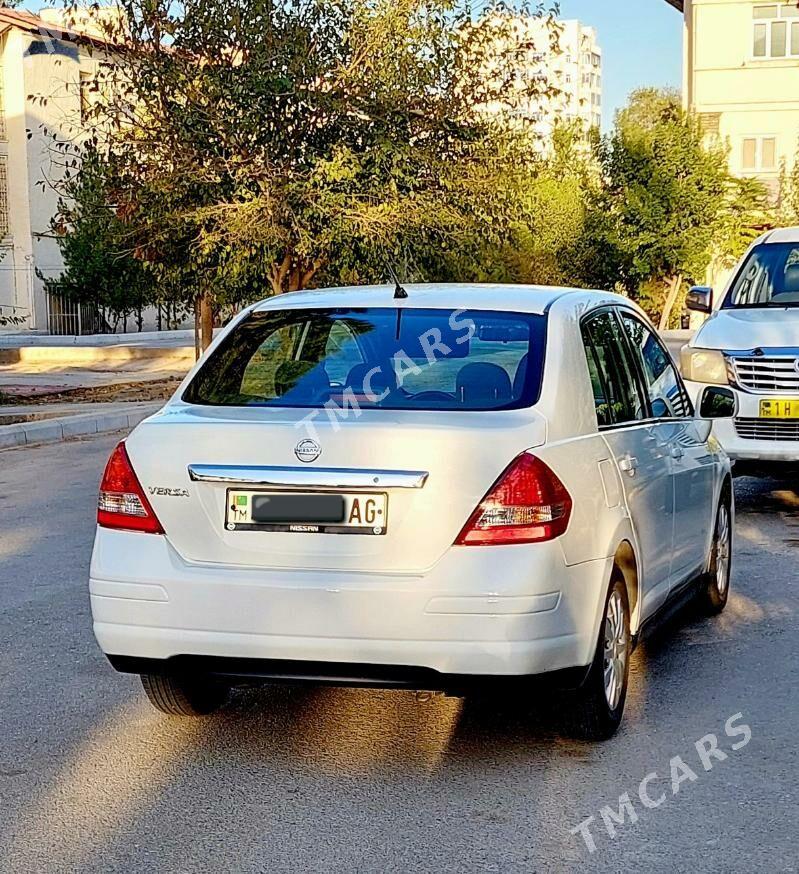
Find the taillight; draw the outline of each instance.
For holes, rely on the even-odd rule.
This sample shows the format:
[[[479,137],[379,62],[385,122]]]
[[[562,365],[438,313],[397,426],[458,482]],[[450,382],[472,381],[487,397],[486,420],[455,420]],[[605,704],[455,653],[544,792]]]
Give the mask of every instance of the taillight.
[[[567,529],[572,507],[571,497],[560,480],[544,462],[529,453],[523,453],[510,464],[475,510],[456,540],[455,544],[472,546],[538,542],[550,540],[563,534]]]
[[[144,492],[132,467],[123,441],[118,444],[107,463],[100,487],[97,520],[99,525],[107,528],[120,529],[157,534],[163,534],[164,532]]]

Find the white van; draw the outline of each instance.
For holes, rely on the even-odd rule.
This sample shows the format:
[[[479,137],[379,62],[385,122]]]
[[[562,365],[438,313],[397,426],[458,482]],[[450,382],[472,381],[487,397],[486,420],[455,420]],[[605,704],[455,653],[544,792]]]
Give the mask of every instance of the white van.
[[[714,302],[712,289],[692,288],[686,301],[689,309],[711,315],[681,354],[683,375],[694,398],[708,385],[728,385],[737,396],[739,412],[735,418],[714,422],[714,433],[736,465],[736,472],[764,466],[769,462],[793,462],[799,460],[799,227],[771,231],[758,239],[747,252],[723,293]]]

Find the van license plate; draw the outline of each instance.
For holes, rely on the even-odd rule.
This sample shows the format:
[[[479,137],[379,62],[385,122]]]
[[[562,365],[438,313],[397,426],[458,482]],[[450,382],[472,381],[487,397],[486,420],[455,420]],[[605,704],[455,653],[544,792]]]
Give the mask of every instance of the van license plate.
[[[296,533],[355,534],[384,535],[387,529],[387,495],[383,493],[334,493],[276,492],[230,489],[227,493],[225,528],[230,531],[251,530]]]
[[[799,399],[778,399],[760,400],[760,418],[775,419],[799,419]]]

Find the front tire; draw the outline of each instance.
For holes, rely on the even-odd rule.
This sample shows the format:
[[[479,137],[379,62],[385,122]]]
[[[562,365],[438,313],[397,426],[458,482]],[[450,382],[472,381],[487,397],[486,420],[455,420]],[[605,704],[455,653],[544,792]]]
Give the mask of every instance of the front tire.
[[[605,604],[605,611],[593,662],[583,686],[575,692],[570,709],[568,723],[572,734],[585,740],[602,741],[611,738],[617,730],[622,720],[628,685],[631,644],[629,606],[626,586],[620,574],[614,574]]]
[[[726,486],[717,512],[715,529],[708,570],[703,579],[698,595],[699,608],[707,615],[715,615],[721,613],[726,606],[729,594],[730,584],[732,548],[732,503],[729,490]]]
[[[205,716],[213,713],[223,706],[229,698],[230,688],[224,683],[214,678],[200,675],[154,674],[141,674],[141,681],[150,703],[162,713],[173,716]]]

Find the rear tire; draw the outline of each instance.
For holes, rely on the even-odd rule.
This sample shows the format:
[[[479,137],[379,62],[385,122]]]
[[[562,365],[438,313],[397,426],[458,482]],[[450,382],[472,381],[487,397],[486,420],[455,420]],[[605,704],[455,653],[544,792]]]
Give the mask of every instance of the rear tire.
[[[142,674],[140,680],[151,704],[162,713],[174,716],[205,716],[215,712],[227,702],[230,692],[230,687],[217,679],[201,675],[188,676],[173,674]]]
[[[707,615],[715,615],[721,613],[726,606],[730,588],[733,525],[732,520],[732,503],[729,489],[726,485],[717,512],[708,571],[701,582],[697,600],[700,610]]]
[[[627,693],[631,648],[631,639],[629,621],[629,604],[625,582],[619,573],[614,573],[605,603],[604,613],[594,658],[587,677],[582,686],[573,695],[567,715],[567,724],[571,735],[590,741],[603,741],[613,737],[621,722]]]

